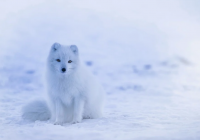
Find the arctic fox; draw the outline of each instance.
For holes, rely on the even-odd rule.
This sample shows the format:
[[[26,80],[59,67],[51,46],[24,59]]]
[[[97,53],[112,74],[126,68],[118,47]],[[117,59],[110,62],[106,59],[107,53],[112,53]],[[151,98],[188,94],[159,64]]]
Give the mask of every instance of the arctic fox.
[[[47,102],[43,101],[35,101],[30,103],[23,108],[23,112],[22,117],[25,119],[33,121],[37,120],[41,120],[41,121],[50,119],[55,124],[60,125],[67,122],[76,123],[80,122],[84,119],[91,118],[98,118],[102,116],[102,110],[105,92],[95,79],[92,74],[88,72],[84,66],[81,63],[79,59],[79,53],[78,49],[76,45],[65,46],[58,43],[54,43],[51,48],[47,61],[46,81],[47,83]]]

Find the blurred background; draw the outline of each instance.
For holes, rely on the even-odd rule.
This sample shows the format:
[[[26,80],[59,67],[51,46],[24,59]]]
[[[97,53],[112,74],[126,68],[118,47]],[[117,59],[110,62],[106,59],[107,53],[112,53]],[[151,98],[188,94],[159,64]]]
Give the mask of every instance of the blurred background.
[[[12,0],[8,0],[0,3],[0,39],[1,53],[8,49],[11,52],[19,48],[23,48],[24,51],[28,50],[27,57],[31,57],[34,52],[41,53],[41,49],[43,50],[47,48],[53,43],[57,41],[63,44],[77,44],[83,53],[88,53],[85,48],[89,48],[99,54],[105,54],[107,59],[113,53],[120,58],[120,61],[127,61],[124,55],[131,57],[133,63],[147,63],[162,60],[168,57],[176,56],[185,58],[194,63],[198,64],[198,47],[200,43],[199,39],[200,35],[200,12],[199,8],[200,4],[199,0],[161,0],[139,0],[120,0],[116,1],[112,0],[103,0],[99,1],[85,0],[84,1],[78,0],[71,1],[67,0],[51,0],[47,1],[43,0],[28,0],[30,1],[20,0],[16,1]]]
[[[0,55],[2,60],[0,65],[2,73],[2,84],[16,82],[24,78],[17,76],[22,72],[35,73],[41,76],[44,72],[46,59],[50,47],[55,41],[65,45],[75,44],[79,47],[81,58],[86,64],[91,65],[96,64],[96,70],[92,68],[93,72],[97,74],[97,71],[104,73],[110,71],[111,74],[114,70],[129,67],[136,73],[144,69],[148,70],[153,69],[156,74],[160,69],[175,68],[183,66],[195,66],[196,68],[200,65],[199,61],[200,29],[200,2],[197,0],[143,0],[120,0],[116,1],[112,0],[98,0],[100,1],[86,0],[83,1],[79,0],[28,0],[30,1],[20,0],[17,1],[11,0],[1,1],[0,8]],[[13,80],[9,80],[8,77],[14,77]]]

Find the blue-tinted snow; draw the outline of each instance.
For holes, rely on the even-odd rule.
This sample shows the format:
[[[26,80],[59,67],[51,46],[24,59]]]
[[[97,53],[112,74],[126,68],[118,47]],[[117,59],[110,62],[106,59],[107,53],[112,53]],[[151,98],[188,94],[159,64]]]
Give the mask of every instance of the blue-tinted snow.
[[[71,1],[44,1],[40,0],[30,1],[19,0],[19,1],[10,0],[0,3],[1,12],[0,17],[0,62],[0,139],[4,140],[8,140],[12,139],[19,140],[27,139],[40,140],[54,139],[58,140],[67,139],[115,139],[158,140],[179,139],[183,140],[200,139],[200,71],[199,67],[200,25],[200,13],[198,9],[199,2],[194,0],[189,1],[183,0],[161,0],[104,1],[106,0],[96,1],[89,0],[81,1],[77,0]],[[76,44],[79,48],[82,61],[97,77],[107,92],[107,101],[105,105],[105,114],[103,118],[92,120],[83,120],[83,122],[78,124],[66,124],[63,126],[56,126],[48,122],[42,122],[38,121],[34,123],[24,121],[21,117],[21,107],[31,100],[38,98],[43,98],[45,91],[44,75],[46,58],[50,47],[54,42],[58,42],[62,44]]]

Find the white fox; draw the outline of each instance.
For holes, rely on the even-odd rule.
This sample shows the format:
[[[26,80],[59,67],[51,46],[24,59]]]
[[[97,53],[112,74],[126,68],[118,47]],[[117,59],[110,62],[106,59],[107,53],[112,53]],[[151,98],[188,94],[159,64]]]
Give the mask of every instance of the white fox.
[[[47,71],[46,75],[47,83],[47,102],[43,101],[35,101],[30,103],[23,108],[23,112],[22,117],[25,119],[33,121],[37,120],[41,120],[41,121],[50,119],[56,124],[60,125],[67,122],[76,123],[81,122],[85,118],[98,118],[102,116],[103,103],[105,94],[103,89],[95,79],[92,74],[88,72],[84,66],[80,63],[79,58],[79,54],[78,49],[76,45],[64,46],[58,43],[54,43],[51,48],[47,61]]]

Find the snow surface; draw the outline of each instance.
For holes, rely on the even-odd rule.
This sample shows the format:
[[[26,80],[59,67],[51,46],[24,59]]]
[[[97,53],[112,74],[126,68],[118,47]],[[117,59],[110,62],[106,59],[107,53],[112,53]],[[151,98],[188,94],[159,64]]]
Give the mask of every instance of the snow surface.
[[[200,66],[199,60],[200,32],[200,12],[199,8],[200,4],[198,0],[142,0],[96,1],[88,0],[60,1],[31,0],[29,1],[21,0],[15,1],[10,0],[0,2],[0,62],[0,140],[56,140],[70,139],[81,140],[95,139],[100,140],[104,139],[129,140],[200,140]],[[21,118],[21,108],[28,102],[36,98],[43,98],[45,91],[44,75],[46,58],[50,47],[54,42],[58,42],[62,44],[75,44],[79,47],[82,60],[97,77],[107,92],[104,117],[99,119],[89,119],[77,124],[66,124],[62,126],[54,125],[47,121],[45,122],[37,121],[33,123],[25,121]]]

